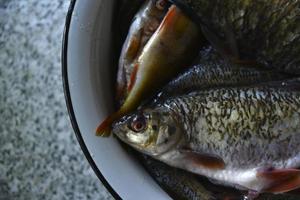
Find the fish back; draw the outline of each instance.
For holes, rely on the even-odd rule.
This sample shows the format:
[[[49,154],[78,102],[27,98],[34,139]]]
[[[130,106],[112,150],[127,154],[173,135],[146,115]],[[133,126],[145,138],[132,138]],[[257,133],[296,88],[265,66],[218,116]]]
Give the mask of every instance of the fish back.
[[[188,138],[188,145],[196,151],[217,155],[225,160],[225,162],[234,167],[243,168],[255,167],[272,163],[275,167],[295,167],[299,165],[300,139],[300,96],[299,85],[299,81],[291,81],[286,83],[282,82],[276,82],[269,86],[239,87],[223,88],[200,91],[177,97],[168,100],[165,104],[173,110],[179,117],[181,126]]]
[[[229,1],[215,0],[210,1],[202,0],[173,0],[176,4],[182,7],[194,16],[195,20],[201,24],[203,32],[207,38],[220,52],[233,60],[254,60],[272,68],[275,68],[290,73],[300,74],[300,20],[299,16],[300,8],[300,0],[261,0],[257,1],[251,0],[227,0]]]

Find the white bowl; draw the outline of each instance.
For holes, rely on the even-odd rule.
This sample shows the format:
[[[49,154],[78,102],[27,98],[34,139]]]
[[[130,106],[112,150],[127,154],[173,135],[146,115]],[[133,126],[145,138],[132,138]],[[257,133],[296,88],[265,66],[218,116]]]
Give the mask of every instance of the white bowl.
[[[118,0],[72,0],[67,17],[64,37],[62,57],[63,71],[63,78],[66,101],[71,121],[78,140],[85,155],[90,164],[99,178],[116,199],[145,200],[149,199],[164,200],[170,198],[154,181],[133,156],[126,153],[115,138],[101,138],[95,136],[95,129],[99,123],[112,111],[113,93],[112,67],[112,27],[117,25],[112,23],[113,11]]]

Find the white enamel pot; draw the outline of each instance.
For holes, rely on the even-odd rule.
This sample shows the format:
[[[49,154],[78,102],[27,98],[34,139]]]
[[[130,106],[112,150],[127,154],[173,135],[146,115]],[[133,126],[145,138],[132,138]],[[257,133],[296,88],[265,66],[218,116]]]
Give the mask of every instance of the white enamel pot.
[[[72,0],[67,16],[63,43],[62,58],[62,67],[63,79],[66,101],[70,117],[76,136],[87,159],[101,181],[116,199],[141,200],[165,200],[170,198],[154,181],[135,158],[124,150],[119,143],[114,137],[106,138],[95,137],[95,130],[98,125],[113,109],[113,91],[112,56],[112,47],[113,35],[112,31],[115,24],[113,19],[115,6],[118,4],[117,0]]]

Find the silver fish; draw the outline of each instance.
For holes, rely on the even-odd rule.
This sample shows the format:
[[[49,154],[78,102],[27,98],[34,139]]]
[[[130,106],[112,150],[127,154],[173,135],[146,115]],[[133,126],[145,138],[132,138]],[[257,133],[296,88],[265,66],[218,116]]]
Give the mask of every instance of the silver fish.
[[[230,64],[216,54],[209,48],[201,52],[201,62],[196,66],[192,67],[165,86],[160,93],[158,98],[154,99],[157,101],[181,94],[202,89],[227,85],[248,85],[260,82],[265,82],[273,80],[278,80],[287,78],[287,75],[276,73],[278,72],[267,70],[263,71],[251,67],[243,67],[236,65]],[[211,184],[207,181],[197,178],[193,175],[171,167],[158,161],[153,160],[149,157],[143,156],[141,160],[145,167],[160,186],[170,194],[172,198],[181,199],[243,199],[243,194]],[[288,196],[284,194],[284,199],[288,198]],[[264,198],[268,198],[265,195]]]
[[[295,168],[300,167],[300,79],[290,81],[269,83],[262,86],[234,87],[221,88],[199,91],[175,97],[143,107],[134,113],[126,116],[114,123],[112,132],[125,142],[140,151],[172,166],[205,176],[218,183],[250,191],[250,195],[262,193],[283,193],[300,187],[300,171]]]
[[[139,156],[141,161],[146,169],[158,184],[169,194],[171,198],[178,200],[243,200],[247,194],[241,192],[228,187],[213,184],[206,179],[206,178],[195,175],[182,170],[171,167],[146,155],[142,155],[144,156]],[[268,194],[264,194],[260,196],[256,200],[298,200],[300,195],[296,194],[285,193],[278,195]]]
[[[207,189],[204,185],[202,181],[201,181],[194,175],[185,171],[171,167],[148,156],[142,156],[141,160],[147,170],[157,183],[166,191],[167,191],[170,196],[175,199],[190,200],[216,200],[218,199],[216,195]]]
[[[230,63],[223,59],[217,56],[214,56],[214,59],[205,59],[195,66],[190,68],[167,84],[158,95],[157,101],[159,100],[182,94],[185,94],[189,92],[211,88],[219,87],[232,86],[236,85],[243,86],[260,83],[277,80],[281,80],[288,79],[292,77],[287,74],[281,73],[275,70],[265,70],[259,69],[259,66],[255,67],[253,66],[249,67]],[[206,58],[203,54],[201,58]]]

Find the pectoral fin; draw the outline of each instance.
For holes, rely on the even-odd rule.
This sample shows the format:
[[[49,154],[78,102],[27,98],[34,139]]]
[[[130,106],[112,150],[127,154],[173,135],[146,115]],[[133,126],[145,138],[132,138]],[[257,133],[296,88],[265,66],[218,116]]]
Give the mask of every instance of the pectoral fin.
[[[223,169],[225,168],[225,164],[223,160],[217,156],[214,155],[201,153],[197,152],[187,149],[182,149],[179,151],[183,154],[184,158],[188,160],[197,166],[202,167],[204,167],[210,169]]]
[[[267,187],[263,190],[263,192],[276,193],[283,193],[300,188],[300,170],[296,169],[283,169],[279,170],[270,170],[259,172],[258,171],[257,176],[265,179],[269,181],[270,182]]]

